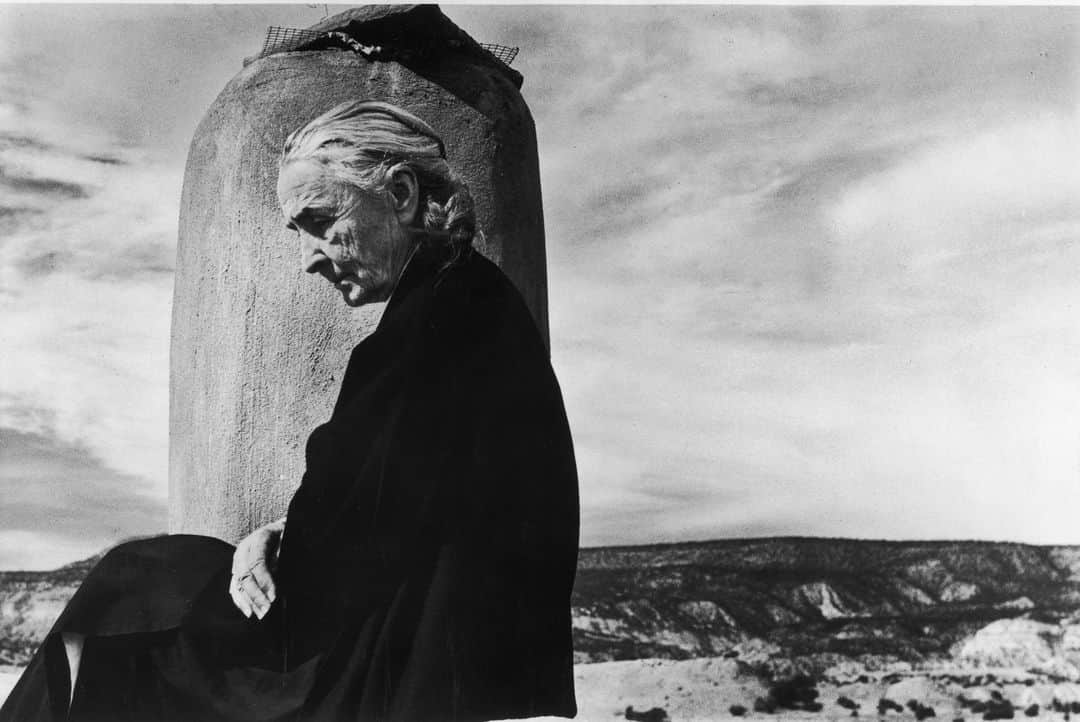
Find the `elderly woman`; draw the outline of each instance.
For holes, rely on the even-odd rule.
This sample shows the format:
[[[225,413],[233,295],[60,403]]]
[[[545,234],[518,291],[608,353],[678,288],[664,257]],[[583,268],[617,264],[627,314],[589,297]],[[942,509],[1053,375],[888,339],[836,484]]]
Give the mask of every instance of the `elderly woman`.
[[[179,535],[126,543],[108,553],[83,583],[0,712],[0,720],[481,720],[575,714],[569,608],[578,539],[577,481],[571,441],[560,393],[539,334],[521,297],[498,268],[471,248],[476,226],[470,191],[447,163],[443,142],[426,122],[399,108],[380,102],[350,102],[334,108],[290,135],[282,154],[277,193],[287,226],[298,234],[304,270],[324,276],[351,306],[388,301],[376,331],[353,349],[331,419],[311,433],[306,450],[306,471],[284,519],[257,530],[235,548],[211,538]]]

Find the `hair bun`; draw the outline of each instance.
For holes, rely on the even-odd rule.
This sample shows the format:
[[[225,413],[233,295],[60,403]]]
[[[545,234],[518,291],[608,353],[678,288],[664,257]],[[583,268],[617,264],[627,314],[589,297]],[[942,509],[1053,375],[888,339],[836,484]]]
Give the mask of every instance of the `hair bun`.
[[[435,236],[448,239],[450,260],[448,266],[462,259],[470,248],[477,233],[474,201],[466,183],[455,173],[451,180],[448,197],[441,203],[429,197],[423,220],[425,230]]]

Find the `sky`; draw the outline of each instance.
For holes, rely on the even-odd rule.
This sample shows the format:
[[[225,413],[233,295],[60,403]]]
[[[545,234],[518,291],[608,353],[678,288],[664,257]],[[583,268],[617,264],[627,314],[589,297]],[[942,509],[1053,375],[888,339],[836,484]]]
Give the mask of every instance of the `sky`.
[[[582,479],[582,542],[588,546],[773,535],[1000,540],[1080,545],[1080,130],[1080,7],[447,6],[443,12],[480,41],[521,47],[515,63],[537,126],[547,239],[552,359],[564,393]],[[345,6],[0,6],[0,569],[49,568],[87,556],[122,538],[166,531],[169,325],[179,199],[187,146],[204,111],[272,25],[304,27]]]

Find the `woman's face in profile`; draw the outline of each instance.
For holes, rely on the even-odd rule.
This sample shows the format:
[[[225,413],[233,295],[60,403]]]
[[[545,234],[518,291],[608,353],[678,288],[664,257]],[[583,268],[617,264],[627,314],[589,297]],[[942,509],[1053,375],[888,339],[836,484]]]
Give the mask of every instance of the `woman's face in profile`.
[[[289,228],[298,232],[302,268],[309,273],[318,273],[338,288],[347,304],[353,307],[386,300],[393,288],[400,268],[396,268],[404,235],[388,201],[341,181],[321,163],[311,160],[292,161],[280,169],[277,187],[278,198]]]

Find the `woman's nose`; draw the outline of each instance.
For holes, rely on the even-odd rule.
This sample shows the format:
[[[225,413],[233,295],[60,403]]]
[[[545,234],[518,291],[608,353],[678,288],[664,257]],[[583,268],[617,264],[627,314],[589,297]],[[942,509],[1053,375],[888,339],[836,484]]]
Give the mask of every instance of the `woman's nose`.
[[[303,270],[309,273],[314,273],[318,272],[321,265],[329,259],[326,256],[321,250],[316,242],[308,234],[300,233],[301,263]]]

